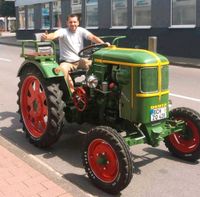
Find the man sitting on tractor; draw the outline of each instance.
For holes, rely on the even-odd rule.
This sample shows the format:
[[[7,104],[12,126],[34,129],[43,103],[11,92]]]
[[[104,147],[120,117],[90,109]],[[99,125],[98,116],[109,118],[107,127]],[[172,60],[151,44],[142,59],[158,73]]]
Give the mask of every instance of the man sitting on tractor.
[[[105,42],[84,28],[80,27],[79,26],[79,19],[78,15],[72,14],[67,17],[66,25],[67,23],[67,28],[61,28],[52,33],[46,34],[42,34],[42,40],[53,40],[57,38],[59,38],[60,58],[60,65],[55,70],[56,73],[59,73],[61,70],[64,74],[65,80],[67,81],[71,92],[72,94],[74,91],[74,85],[72,80],[70,76],[69,75],[69,71],[71,71],[78,68],[88,69],[91,64],[91,60],[89,60],[85,58],[81,58],[78,56],[78,52],[83,48],[84,39],[89,40],[94,43],[103,43]]]

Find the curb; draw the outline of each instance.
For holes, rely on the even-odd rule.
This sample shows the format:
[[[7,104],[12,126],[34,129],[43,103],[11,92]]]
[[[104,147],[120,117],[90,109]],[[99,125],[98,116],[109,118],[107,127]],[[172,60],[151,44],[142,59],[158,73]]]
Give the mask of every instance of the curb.
[[[20,48],[21,44],[22,43],[16,43],[18,42],[12,43],[14,42],[10,43],[12,42],[7,42],[1,41],[1,38],[0,40],[0,44],[4,45],[15,46],[19,46]]]
[[[200,69],[200,63],[199,65],[191,63],[182,62],[170,61],[170,66],[177,66],[184,67],[193,68]]]

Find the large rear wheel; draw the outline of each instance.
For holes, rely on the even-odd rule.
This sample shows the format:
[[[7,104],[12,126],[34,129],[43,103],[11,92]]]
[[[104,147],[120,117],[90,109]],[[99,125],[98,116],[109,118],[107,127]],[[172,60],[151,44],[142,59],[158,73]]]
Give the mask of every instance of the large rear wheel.
[[[19,87],[18,94],[18,98],[19,112],[23,126],[23,128],[27,134],[27,136],[30,140],[34,144],[39,147],[48,147],[55,143],[59,138],[61,134],[64,118],[64,103],[62,99],[63,92],[59,89],[59,85],[58,81],[54,80],[44,79],[42,75],[39,70],[34,67],[30,67],[32,68],[27,68],[23,70],[20,76],[20,81],[18,85]]]
[[[195,111],[188,108],[180,107],[182,108],[178,108],[174,109],[170,112],[170,116],[172,119],[185,121],[185,129],[182,131],[175,133],[174,133],[169,136],[165,138],[165,143],[171,153],[172,153],[176,156],[186,160],[193,161],[194,161],[200,158],[200,115],[196,112]]]
[[[106,192],[114,194],[118,193],[126,187],[130,182],[132,178],[133,172],[133,165],[130,153],[129,148],[126,144],[123,139],[117,131],[109,127],[101,126],[92,129],[87,135],[86,140],[84,145],[83,156],[83,164],[90,180],[98,187]]]

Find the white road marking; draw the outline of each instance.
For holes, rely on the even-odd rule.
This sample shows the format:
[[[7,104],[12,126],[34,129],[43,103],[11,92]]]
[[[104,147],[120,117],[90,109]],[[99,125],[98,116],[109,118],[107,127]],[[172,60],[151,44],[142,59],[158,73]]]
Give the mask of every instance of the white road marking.
[[[4,58],[0,58],[0,61],[12,62],[10,61],[12,60]]]
[[[193,101],[198,102],[200,102],[200,99],[190,97],[176,94],[170,93],[170,97],[171,96],[184,99]]]

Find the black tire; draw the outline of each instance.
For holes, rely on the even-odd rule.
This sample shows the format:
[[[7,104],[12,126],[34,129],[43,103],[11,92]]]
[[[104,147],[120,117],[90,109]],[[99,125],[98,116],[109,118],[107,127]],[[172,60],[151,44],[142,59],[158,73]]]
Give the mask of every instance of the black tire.
[[[166,145],[166,146],[172,154],[178,157],[188,161],[195,161],[199,159],[200,157],[200,114],[199,114],[193,110],[184,107],[180,107],[180,108],[173,109],[170,113],[170,117],[171,119],[180,120],[184,120],[186,124],[186,128],[185,131],[181,131],[176,133],[171,134],[170,136],[166,137],[164,141]]]
[[[62,132],[62,125],[63,127],[65,113],[64,112],[64,103],[62,99],[63,92],[59,88],[59,82],[55,79],[44,79],[44,78],[39,70],[33,66],[24,69],[20,74],[20,80],[18,86],[18,104],[19,108],[20,120],[23,125],[23,130],[26,132],[27,136],[30,140],[30,142],[41,148],[49,147],[56,142],[59,138]]]
[[[83,160],[83,165],[88,176],[94,185],[106,192],[113,194],[117,194],[126,187],[127,187],[131,180],[133,175],[133,164],[130,152],[129,153],[129,148],[119,133],[115,130],[110,127],[103,126],[99,126],[94,128],[87,134],[86,139],[84,145],[82,158]]]

